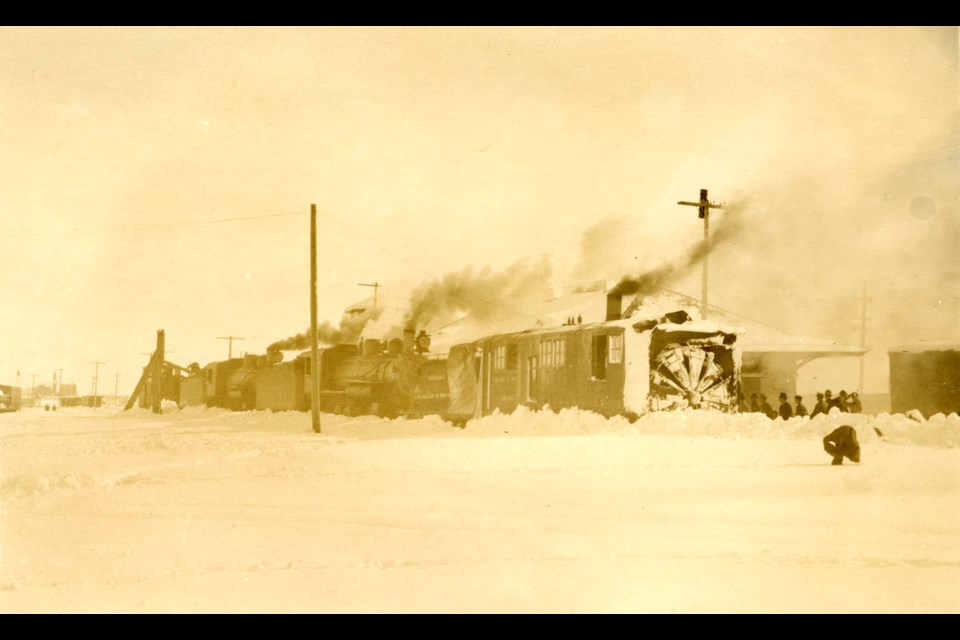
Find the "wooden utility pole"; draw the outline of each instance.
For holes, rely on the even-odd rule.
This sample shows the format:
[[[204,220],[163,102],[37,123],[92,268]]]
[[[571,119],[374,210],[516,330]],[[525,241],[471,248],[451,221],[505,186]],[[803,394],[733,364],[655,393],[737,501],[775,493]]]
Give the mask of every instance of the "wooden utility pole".
[[[161,382],[162,368],[165,357],[165,331],[161,329],[157,333],[157,346],[152,363],[152,388],[153,398],[152,409],[153,413],[159,414],[162,412],[161,403]]]
[[[98,381],[99,365],[107,363],[97,361],[91,364],[95,364],[95,375],[93,381],[93,398],[92,400],[94,409],[97,407],[97,391]]]
[[[378,289],[381,285],[377,282],[372,283],[358,283],[358,286],[372,287],[374,290],[374,294],[373,307],[375,308],[377,305],[377,297]]]
[[[60,368],[59,370],[59,377],[55,380],[56,384],[56,394],[59,398],[62,394],[62,373],[65,369]]]
[[[317,244],[316,235],[317,231],[316,212],[316,205],[311,203],[310,240],[310,264],[311,272],[310,276],[311,346],[311,398],[312,430],[317,433],[321,433],[319,393],[319,364],[317,320]]]
[[[678,205],[694,206],[698,207],[699,218],[703,219],[704,223],[704,253],[702,271],[701,319],[707,319],[708,297],[708,260],[710,248],[709,247],[709,226],[710,208],[718,209],[723,207],[721,205],[709,202],[707,189],[700,189],[700,200],[696,202],[679,201]]]
[[[241,337],[228,336],[226,337],[219,337],[216,339],[221,339],[228,340],[228,359],[232,359],[232,342],[235,340],[242,340],[245,338]]]
[[[119,397],[118,393],[119,383],[119,369],[116,373],[115,384],[115,395],[114,393],[115,400],[115,404],[119,405]]]
[[[863,283],[861,312],[860,347],[866,349],[867,296],[867,284],[865,280]],[[865,353],[860,355],[859,372],[859,383],[858,390],[862,397],[864,393],[865,363]]]

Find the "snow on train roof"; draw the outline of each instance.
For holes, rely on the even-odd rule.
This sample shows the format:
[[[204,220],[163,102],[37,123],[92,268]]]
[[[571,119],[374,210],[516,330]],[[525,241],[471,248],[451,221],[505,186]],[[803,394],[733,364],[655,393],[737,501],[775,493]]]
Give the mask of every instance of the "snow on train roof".
[[[495,336],[567,331],[572,332],[598,325],[631,327],[637,323],[655,320],[678,311],[686,311],[692,320],[679,326],[661,322],[659,329],[734,333],[739,334],[744,333],[741,327],[712,319],[705,321],[695,320],[699,314],[696,305],[665,292],[645,296],[640,304],[635,304],[631,296],[624,296],[621,309],[625,312],[632,306],[636,307],[629,317],[618,320],[605,321],[607,300],[606,291],[587,291],[571,291],[545,301],[534,308],[517,309],[482,321],[472,316],[466,316],[431,332],[433,343],[432,350],[442,352],[457,344],[463,344]]]
[[[554,313],[545,313],[536,327],[491,332],[474,339],[479,340],[495,337],[518,335],[537,335],[549,333],[574,332],[604,326],[616,326],[644,331],[654,328],[663,331],[685,331],[709,333],[718,332],[730,334],[743,334],[743,328],[712,320],[695,320],[698,311],[692,306],[684,304],[668,294],[659,294],[645,297],[627,317],[613,320],[605,320],[606,308],[606,293],[578,292],[556,298],[548,302],[544,309],[554,309]],[[666,316],[685,311],[689,319],[684,322],[669,321]],[[625,299],[621,310],[626,311],[631,305]],[[640,329],[635,326],[647,323],[651,326]],[[543,320],[554,320],[552,325]]]
[[[707,331],[721,331],[738,335],[738,342],[744,351],[809,353],[837,356],[852,356],[864,353],[865,348],[791,334],[770,326],[717,309],[711,309],[709,319],[700,321],[699,301],[670,291],[661,290],[638,299],[633,296],[623,296],[621,310],[630,314],[627,319],[612,321],[627,326],[664,317],[668,313],[686,311],[692,320],[682,324],[659,323],[660,330]],[[431,350],[438,353],[447,352],[450,347],[494,336],[535,332],[577,331],[586,326],[603,323],[606,315],[607,296],[605,289],[572,290],[536,305],[512,308],[482,320],[470,314],[437,328],[426,327],[433,341]]]

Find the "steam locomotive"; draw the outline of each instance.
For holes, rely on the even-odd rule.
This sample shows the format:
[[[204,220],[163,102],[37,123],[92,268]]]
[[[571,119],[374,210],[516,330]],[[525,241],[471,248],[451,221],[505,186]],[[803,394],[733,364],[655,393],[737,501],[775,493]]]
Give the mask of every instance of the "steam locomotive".
[[[423,331],[415,339],[412,330],[405,331],[403,339],[384,341],[368,339],[357,345],[343,344],[319,350],[319,395],[321,411],[350,415],[375,415],[384,417],[438,415],[455,423],[496,412],[509,413],[522,405],[533,409],[578,407],[608,416],[623,415],[631,419],[648,412],[689,408],[735,412],[740,391],[740,353],[737,333],[706,322],[696,322],[683,310],[639,320],[621,315],[622,298],[612,295],[607,297],[607,314],[604,322],[580,323],[487,336],[474,341],[453,346],[445,356],[429,354],[430,337]],[[309,410],[311,402],[310,353],[305,353],[291,362],[279,362],[279,353],[262,356],[246,356],[191,369],[191,375],[180,384],[180,406],[205,404],[233,409]]]
[[[414,416],[445,413],[448,395],[445,357],[429,354],[430,338],[424,331],[415,338],[409,329],[402,339],[386,341],[367,339],[357,345],[341,344],[319,350],[319,398],[321,411],[347,415],[375,415],[383,417]],[[208,405],[235,410],[310,410],[311,390],[310,352],[305,353],[291,361],[283,362],[280,352],[269,352],[264,356],[251,355],[209,364],[202,368],[194,364],[180,386],[180,406]]]

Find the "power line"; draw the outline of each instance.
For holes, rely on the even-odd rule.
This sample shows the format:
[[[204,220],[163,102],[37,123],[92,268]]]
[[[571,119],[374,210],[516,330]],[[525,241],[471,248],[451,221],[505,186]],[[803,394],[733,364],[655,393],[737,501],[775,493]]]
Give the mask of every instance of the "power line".
[[[69,227],[57,229],[22,228],[10,230],[6,237],[31,236],[65,235],[102,232],[107,231],[137,231],[170,228],[176,228],[243,221],[302,215],[302,212],[286,212],[280,213],[191,221],[184,221],[164,223],[157,223],[134,225],[109,225],[82,227]]]
[[[318,213],[321,217],[339,226],[363,241],[397,260],[408,267],[426,275],[431,278],[435,278],[436,274],[427,271],[409,262],[404,258],[364,236],[349,226],[323,213]]]
[[[711,309],[742,318],[751,322],[758,324],[785,334],[791,333],[779,327],[757,320],[756,319],[713,304],[709,304]],[[696,298],[673,289],[663,286],[659,286],[659,289],[676,295],[686,299],[695,304],[698,302]]]
[[[140,231],[201,226],[209,224],[217,224],[283,217],[302,216],[303,212],[283,212],[279,213],[222,218],[196,221],[186,221],[132,225],[108,225],[84,227],[70,227],[57,229],[27,228],[12,229],[3,237],[36,237],[57,236],[118,231]],[[359,239],[410,268],[432,278],[436,275],[419,267],[382,245],[371,240],[350,226],[326,214],[318,214],[326,220],[333,223]]]

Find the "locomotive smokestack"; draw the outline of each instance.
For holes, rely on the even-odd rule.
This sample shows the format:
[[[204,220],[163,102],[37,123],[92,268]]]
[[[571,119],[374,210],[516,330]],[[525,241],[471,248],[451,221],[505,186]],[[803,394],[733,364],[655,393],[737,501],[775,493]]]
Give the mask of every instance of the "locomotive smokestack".
[[[403,334],[403,349],[404,353],[413,353],[415,346],[415,328],[409,327],[404,329]]]
[[[615,292],[611,292],[607,294],[607,303],[606,320],[608,321],[621,319],[622,313],[622,295]]]

